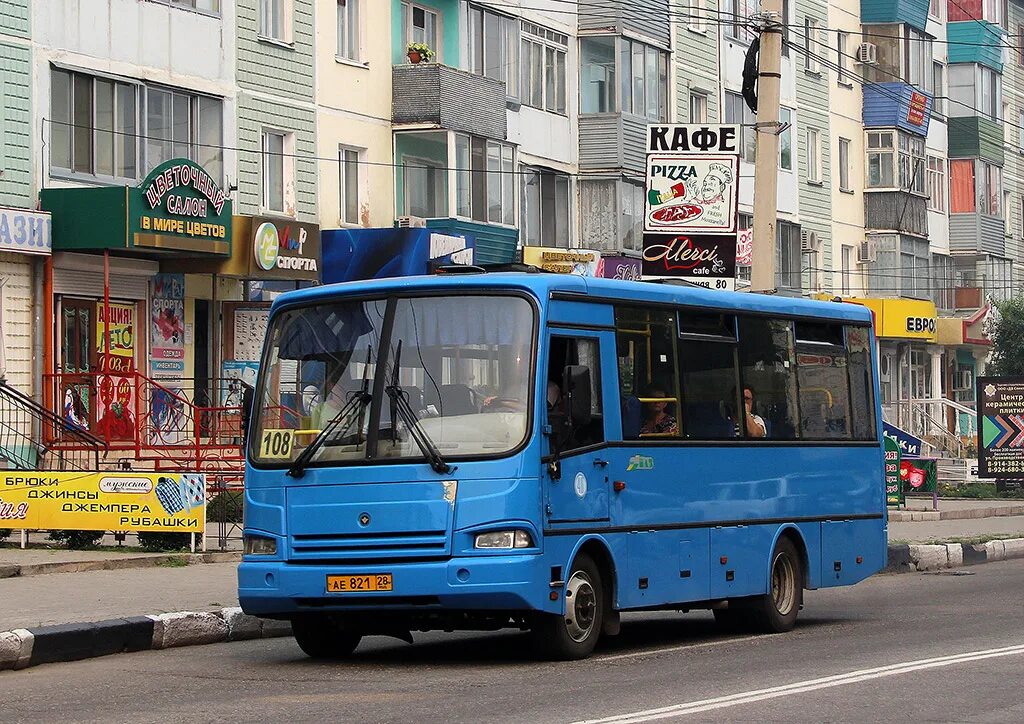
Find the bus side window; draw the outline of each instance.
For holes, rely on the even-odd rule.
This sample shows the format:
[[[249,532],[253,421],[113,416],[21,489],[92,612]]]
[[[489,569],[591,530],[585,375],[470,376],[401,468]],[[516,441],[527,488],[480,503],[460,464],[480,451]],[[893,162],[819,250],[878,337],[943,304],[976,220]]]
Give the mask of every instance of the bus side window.
[[[676,314],[672,311],[652,310],[619,306],[616,310],[616,339],[622,436],[624,440],[642,440],[677,439],[682,435],[678,417],[681,408],[676,359]]]
[[[798,421],[797,381],[793,327],[792,323],[787,320],[739,316],[739,357],[741,389],[750,389],[754,400],[753,413],[764,419],[767,435],[772,439],[795,439],[799,438]]]
[[[569,440],[565,444],[565,449],[570,450],[604,442],[604,421],[601,397],[601,376],[599,346],[599,340],[595,338],[580,338],[553,336],[550,341],[546,389],[552,388],[551,393],[547,395],[548,415],[566,414],[568,410],[565,394],[563,374],[566,366],[579,365],[585,366],[590,370],[591,388],[591,421],[587,424],[574,429]],[[554,393],[553,386],[558,388],[558,399],[553,401]]]

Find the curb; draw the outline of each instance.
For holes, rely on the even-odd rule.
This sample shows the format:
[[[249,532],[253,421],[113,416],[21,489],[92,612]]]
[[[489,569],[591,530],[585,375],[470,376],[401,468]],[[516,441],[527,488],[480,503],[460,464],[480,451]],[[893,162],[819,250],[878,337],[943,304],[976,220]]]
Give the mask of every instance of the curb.
[[[993,540],[983,543],[974,544],[952,543],[922,544],[904,544],[888,546],[888,562],[884,572],[902,573],[920,571],[931,571],[1019,558],[1024,558],[1024,537],[1015,539]]]
[[[241,552],[210,552],[204,553],[171,554],[152,556],[142,556],[82,561],[23,564],[0,564],[0,579],[62,573],[74,573],[105,570],[120,570],[166,566],[183,562],[188,565],[237,562],[241,561]]]
[[[0,632],[0,669],[21,669],[43,664],[72,661],[122,653],[263,638],[291,636],[290,623],[249,616],[236,606],[213,612],[178,612],[86,623],[66,624]]]
[[[888,522],[912,522],[946,520],[970,520],[999,517],[1013,517],[1024,516],[1024,505],[1015,505],[1013,506],[1002,506],[957,510],[936,511],[932,510],[906,510],[900,511],[894,510],[888,512]]]

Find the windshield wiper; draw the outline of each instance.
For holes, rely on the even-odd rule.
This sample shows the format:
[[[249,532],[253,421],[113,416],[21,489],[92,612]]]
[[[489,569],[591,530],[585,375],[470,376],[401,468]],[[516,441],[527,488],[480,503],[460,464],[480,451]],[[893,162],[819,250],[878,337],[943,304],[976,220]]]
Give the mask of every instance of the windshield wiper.
[[[296,458],[286,473],[292,478],[302,478],[306,467],[320,449],[340,430],[347,430],[355,420],[361,420],[366,407],[372,399],[372,395],[368,391],[369,380],[364,373],[361,389],[354,393],[338,413],[333,417]],[[365,370],[369,370],[372,348],[367,348],[367,361]]]
[[[440,451],[423,428],[418,417],[410,404],[408,393],[403,390],[398,380],[402,347],[402,340],[398,340],[391,384],[385,387],[385,393],[392,399],[392,410],[396,411],[409,430],[410,436],[416,443],[434,471],[440,474],[448,474],[455,469],[444,460]]]

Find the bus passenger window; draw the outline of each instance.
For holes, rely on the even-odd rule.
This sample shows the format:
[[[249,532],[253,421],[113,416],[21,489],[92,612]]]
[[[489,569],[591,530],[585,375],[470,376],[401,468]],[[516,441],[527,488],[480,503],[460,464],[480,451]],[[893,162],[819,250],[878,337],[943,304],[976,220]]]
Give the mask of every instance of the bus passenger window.
[[[851,398],[852,438],[859,440],[875,439],[875,419],[870,351],[870,329],[866,327],[847,326],[845,330]]]
[[[796,385],[795,352],[791,322],[785,320],[767,319],[754,317],[740,317],[738,326],[740,375],[742,388],[751,390],[754,401],[753,413],[763,419],[766,429],[766,437],[775,440],[797,439],[799,435]]]
[[[622,422],[622,435],[624,440],[650,440],[676,439],[682,436],[678,418],[680,405],[675,342],[676,334],[676,314],[671,311],[618,307],[616,311],[616,342],[619,377],[620,409]]]
[[[678,342],[684,399],[682,416],[687,438],[699,440],[720,440],[735,438],[735,427],[733,421],[738,404],[736,393],[735,343],[716,341],[707,341],[695,339],[682,339]]]
[[[795,325],[797,360],[797,372],[800,401],[800,436],[805,439],[814,440],[849,439],[851,434],[849,383],[846,349],[843,344],[843,327],[834,323],[814,323],[797,321]]]
[[[569,404],[563,376],[566,366],[582,365],[589,369],[591,384],[590,396],[591,402],[591,420],[588,424],[572,429],[568,440],[563,441],[563,450],[572,450],[604,442],[604,422],[601,397],[601,383],[599,345],[598,339],[561,337],[551,337],[549,349],[549,360],[545,387],[548,419],[568,415]]]

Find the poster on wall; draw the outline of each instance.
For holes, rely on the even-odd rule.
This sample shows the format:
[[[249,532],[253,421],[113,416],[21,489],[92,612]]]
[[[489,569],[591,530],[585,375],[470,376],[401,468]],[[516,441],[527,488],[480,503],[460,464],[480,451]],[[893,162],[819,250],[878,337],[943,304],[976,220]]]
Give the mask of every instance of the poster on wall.
[[[671,234],[645,233],[643,240],[643,255],[642,270],[644,278],[680,279],[709,289],[730,290],[735,289],[736,263],[736,234]]]
[[[111,302],[109,306],[100,300],[97,304],[96,344],[100,371],[106,373],[97,378],[95,423],[91,432],[108,441],[125,441],[134,440],[136,423],[135,415],[136,391],[135,377],[131,375],[135,370],[135,305]]]
[[[240,360],[224,360],[222,366],[221,407],[241,407],[245,388],[247,386],[251,388],[255,388],[259,365],[258,361]]]
[[[259,309],[235,309],[234,316],[233,338],[234,342],[234,360],[258,362],[262,353],[263,343],[267,333],[269,310],[265,308]]]
[[[134,371],[135,341],[135,305],[111,302],[108,307],[102,300],[97,303],[96,348],[99,355],[99,366],[101,371],[115,373],[129,373]],[[109,310],[109,319],[106,317]],[[109,347],[107,340],[109,336]]]
[[[997,482],[1024,478],[1024,377],[976,377],[980,442],[978,460],[978,474],[980,478],[995,478]]]
[[[182,377],[185,371],[185,341],[184,274],[156,274],[151,283],[150,334],[151,346],[150,363],[153,378]]]
[[[640,280],[642,277],[642,266],[641,259],[621,256],[609,256],[602,259],[600,274],[603,278],[623,280]]]

